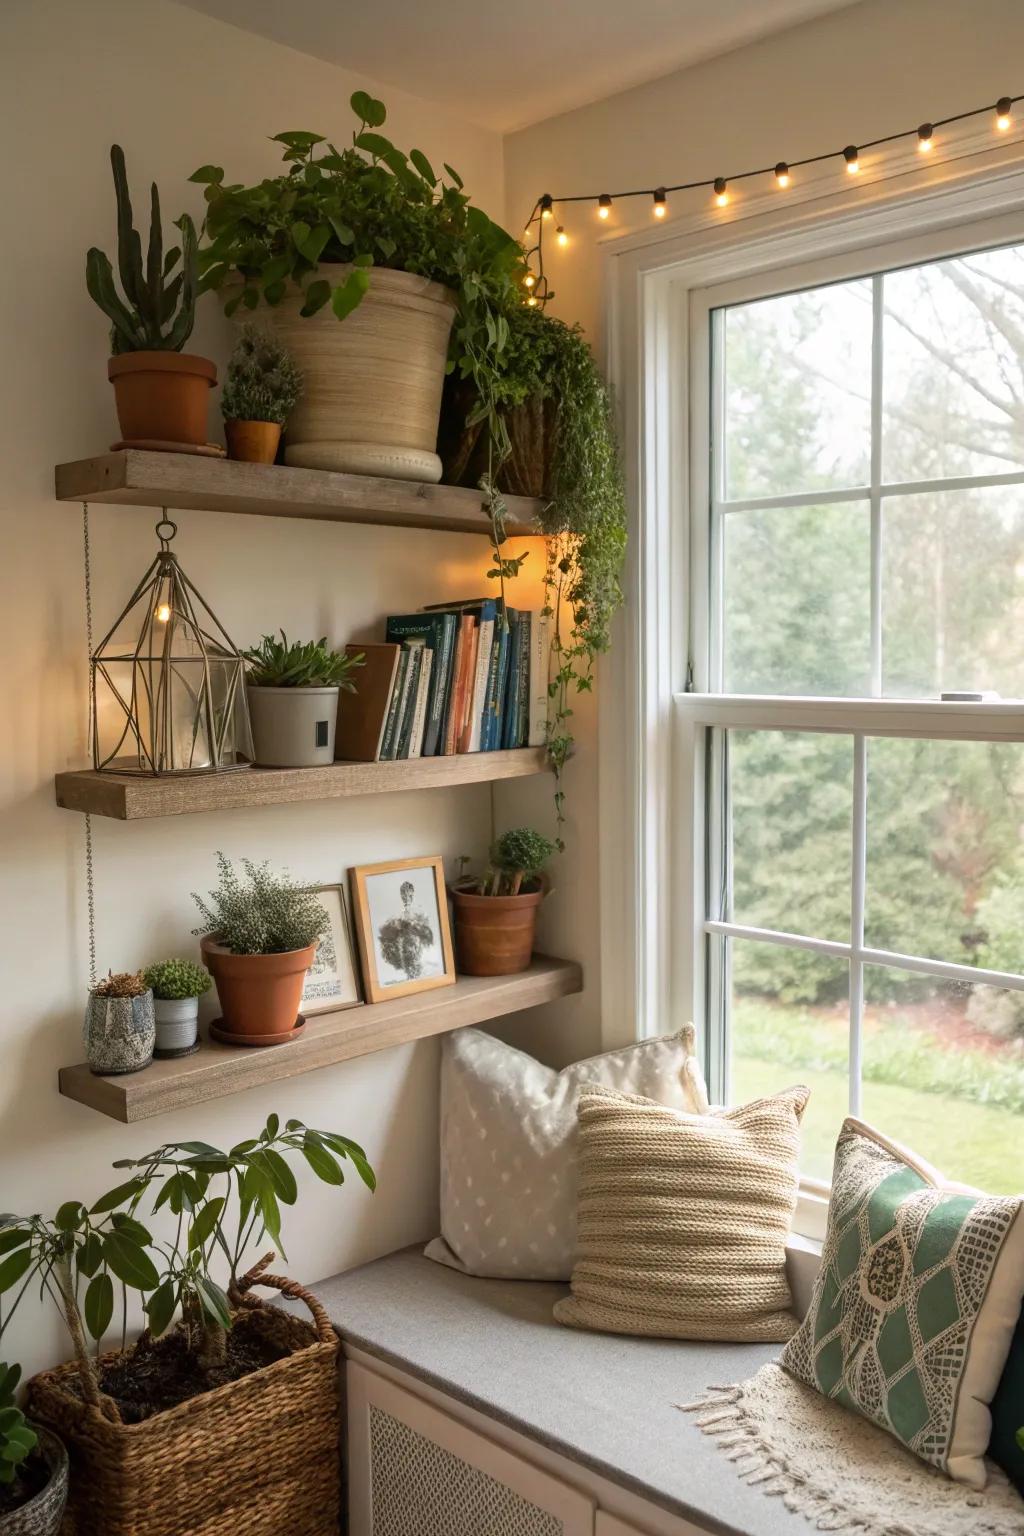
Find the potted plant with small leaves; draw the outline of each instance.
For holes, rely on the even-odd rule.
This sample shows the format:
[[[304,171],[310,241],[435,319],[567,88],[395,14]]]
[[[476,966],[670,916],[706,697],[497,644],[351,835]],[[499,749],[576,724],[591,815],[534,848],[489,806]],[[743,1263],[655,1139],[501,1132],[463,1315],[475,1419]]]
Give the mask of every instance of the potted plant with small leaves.
[[[271,333],[248,323],[243,328],[228,365],[221,401],[228,455],[233,460],[271,465],[276,459],[282,431],[301,393],[301,377],[288,349]]]
[[[102,1075],[131,1073],[147,1066],[152,1059],[155,1045],[155,1022],[153,994],[142,972],[109,973],[89,991],[84,1030],[88,1065],[93,1072]]]
[[[17,1406],[14,1394],[21,1375],[20,1366],[0,1363],[0,1536],[58,1536],[68,1492],[68,1457],[62,1442],[49,1430],[31,1425]]]
[[[489,867],[482,877],[463,876],[451,889],[454,914],[454,934],[457,968],[467,975],[489,976],[518,973],[528,968],[533,950],[538,907],[550,888],[544,865],[557,853],[555,844],[533,829],[521,828],[505,832],[491,847]]]
[[[153,994],[156,1036],[154,1054],[157,1058],[173,1058],[190,1054],[198,1048],[198,999],[207,992],[213,983],[210,974],[203,966],[189,959],[169,959],[149,966],[143,976]]]
[[[216,853],[221,882],[206,901],[193,892],[203,923],[195,932],[201,936],[201,952],[215,982],[223,1015],[209,1027],[213,1038],[232,1045],[271,1046],[295,1039],[305,1025],[299,1009],[305,976],[314,959],[317,943],[329,928],[329,916],[314,891],[270,870],[270,864],[241,860],[246,879],[241,879],[224,853]]]
[[[336,728],[341,691],[355,693],[356,685],[351,674],[364,663],[364,657],[330,649],[325,636],[307,643],[289,642],[283,629],[279,638],[265,634],[259,645],[242,653],[248,665],[247,695],[254,742],[254,761],[258,766],[277,767],[323,766],[334,762]]]
[[[272,1254],[245,1270],[253,1252],[269,1239],[283,1256],[282,1208],[296,1204],[301,1194],[290,1160],[297,1156],[327,1185],[342,1186],[347,1162],[372,1191],[375,1177],[362,1149],[345,1136],[270,1116],[261,1132],[224,1151],[204,1142],[168,1143],[143,1156],[116,1163],[131,1176],[90,1206],[68,1200],[52,1218],[0,1216],[0,1291],[15,1298],[0,1320],[0,1337],[28,1291],[56,1300],[71,1336],[73,1360],[30,1381],[27,1408],[33,1420],[59,1432],[72,1454],[70,1508],[77,1536],[174,1536],[202,1530],[204,1536],[336,1536],[339,1511],[338,1438],[340,1426],[337,1337],[321,1305],[300,1284],[265,1272]],[[304,1302],[314,1321],[259,1302],[251,1292],[259,1284]],[[128,1294],[141,1296],[148,1327],[131,1345],[123,1325]],[[120,1349],[102,1349],[116,1312],[122,1320]],[[155,1240],[149,1225],[159,1218],[169,1236]]]
[[[151,221],[145,260],[139,233],[135,230],[123,150],[116,144],[110,150],[117,205],[117,251],[121,290],[119,294],[109,258],[97,248],[89,249],[86,260],[87,291],[111,323],[111,352],[107,371],[114,388],[122,441],[115,445],[194,451],[206,446],[209,390],[216,382],[216,368],[211,360],[181,351],[193,330],[198,282],[197,236],[191,217],[183,214],[176,222],[182,242],[164,253],[159,193],[154,182],[151,189]]]

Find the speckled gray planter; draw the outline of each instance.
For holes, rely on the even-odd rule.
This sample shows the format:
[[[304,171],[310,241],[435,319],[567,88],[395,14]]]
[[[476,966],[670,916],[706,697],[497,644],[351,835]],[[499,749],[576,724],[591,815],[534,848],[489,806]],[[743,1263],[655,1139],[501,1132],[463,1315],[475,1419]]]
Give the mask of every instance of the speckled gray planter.
[[[152,991],[148,990],[140,996],[128,998],[110,998],[91,994],[87,1004],[84,1033],[88,1064],[93,1073],[107,1075],[134,1072],[148,1065],[153,1057],[155,1038],[154,1000]]]
[[[50,1431],[38,1425],[33,1425],[39,1441],[38,1448],[46,1461],[50,1474],[50,1481],[31,1501],[6,1515],[0,1514],[0,1536],[58,1536],[68,1494],[68,1456],[62,1442]]]

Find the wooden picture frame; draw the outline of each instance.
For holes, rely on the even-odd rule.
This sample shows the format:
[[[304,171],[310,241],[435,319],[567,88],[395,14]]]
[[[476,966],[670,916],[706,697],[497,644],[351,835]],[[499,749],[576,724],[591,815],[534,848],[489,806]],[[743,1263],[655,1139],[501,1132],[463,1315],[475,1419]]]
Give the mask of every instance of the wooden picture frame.
[[[350,870],[354,914],[366,997],[372,1003],[455,984],[456,976],[442,857],[432,856],[355,867]]]
[[[316,892],[323,902],[331,921],[330,933],[318,944],[313,963],[304,981],[300,1010],[306,1017],[361,1006],[364,1000],[361,982],[361,969],[354,943],[347,891],[344,882],[316,887]],[[322,948],[329,940],[333,954],[322,957]],[[320,963],[323,957],[328,961],[327,970]]]

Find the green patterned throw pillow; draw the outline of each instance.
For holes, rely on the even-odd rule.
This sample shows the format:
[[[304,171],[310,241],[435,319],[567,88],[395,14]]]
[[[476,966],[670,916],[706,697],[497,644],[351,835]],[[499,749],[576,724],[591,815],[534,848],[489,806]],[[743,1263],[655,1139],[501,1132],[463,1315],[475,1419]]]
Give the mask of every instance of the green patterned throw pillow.
[[[950,1185],[924,1162],[858,1120],[847,1119],[838,1142],[822,1263],[808,1314],[782,1356],[782,1364],[799,1379],[890,1432],[916,1454],[957,1480],[982,1489],[986,1480],[984,1457],[991,1435],[991,1404],[1006,1362],[1024,1291],[1024,1219],[1021,1198],[988,1196]]]

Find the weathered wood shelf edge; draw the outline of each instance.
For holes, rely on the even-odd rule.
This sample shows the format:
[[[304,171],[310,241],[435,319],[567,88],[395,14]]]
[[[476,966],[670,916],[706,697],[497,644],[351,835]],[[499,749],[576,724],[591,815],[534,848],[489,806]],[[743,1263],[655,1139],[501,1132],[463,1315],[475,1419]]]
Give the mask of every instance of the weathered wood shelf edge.
[[[241,768],[221,773],[156,777],[121,775],[89,770],[61,772],[55,776],[55,798],[61,808],[125,821],[289,803],[321,801],[352,796],[475,784],[536,775],[546,770],[546,748],[538,747],[382,762],[338,762],[321,767],[294,769]]]
[[[61,1094],[125,1124],[304,1074],[326,1066],[427,1037],[478,1024],[581,991],[583,974],[578,963],[536,955],[527,971],[516,975],[491,978],[460,977],[454,985],[391,1001],[311,1016],[302,1036],[289,1044],[261,1049],[228,1046],[206,1040],[198,1053],[181,1059],[155,1061],[141,1072],[118,1076],[95,1076],[85,1063],[61,1069],[58,1077]]]
[[[57,500],[215,511],[489,534],[489,524],[481,508],[481,493],[475,489],[273,465],[258,465],[186,454],[127,449],[55,466],[55,487]],[[532,498],[508,496],[507,532],[518,535],[536,534],[541,502]]]

